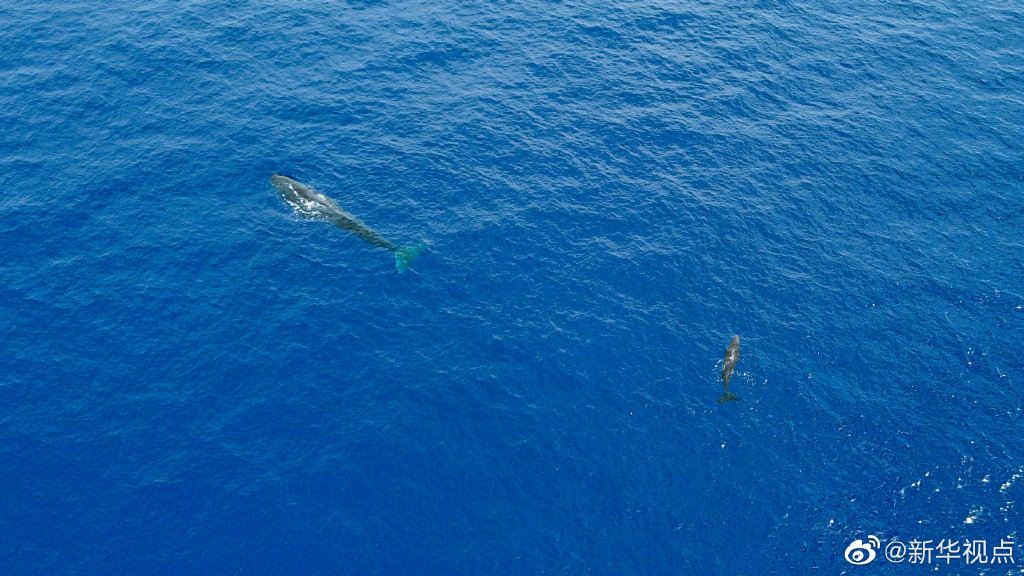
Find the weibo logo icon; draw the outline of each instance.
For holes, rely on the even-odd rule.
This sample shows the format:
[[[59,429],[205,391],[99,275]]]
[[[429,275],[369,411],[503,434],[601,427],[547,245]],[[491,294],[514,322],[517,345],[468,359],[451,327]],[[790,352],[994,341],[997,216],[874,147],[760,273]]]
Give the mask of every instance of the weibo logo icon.
[[[876,556],[876,549],[880,548],[880,541],[876,536],[872,535],[867,538],[867,543],[859,539],[853,541],[845,550],[845,558],[850,564],[859,565],[864,565],[873,561]]]

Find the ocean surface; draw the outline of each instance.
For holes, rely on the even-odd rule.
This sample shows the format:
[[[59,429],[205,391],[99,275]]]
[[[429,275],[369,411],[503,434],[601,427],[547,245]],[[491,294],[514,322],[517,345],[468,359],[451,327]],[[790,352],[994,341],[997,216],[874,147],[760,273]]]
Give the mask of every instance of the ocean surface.
[[[1019,0],[545,1],[152,1],[3,0],[0,9],[0,567],[2,575],[353,575],[1022,574],[1024,567],[1024,7]],[[425,244],[409,272],[397,273],[393,254],[327,222],[297,215],[269,183],[275,171],[315,187],[396,245]],[[990,562],[888,560],[888,544],[986,540]],[[734,333],[743,347],[730,388],[742,400],[720,405],[722,358]],[[851,564],[847,548],[871,538],[872,566]],[[995,547],[1011,550],[1015,563],[996,564]]]

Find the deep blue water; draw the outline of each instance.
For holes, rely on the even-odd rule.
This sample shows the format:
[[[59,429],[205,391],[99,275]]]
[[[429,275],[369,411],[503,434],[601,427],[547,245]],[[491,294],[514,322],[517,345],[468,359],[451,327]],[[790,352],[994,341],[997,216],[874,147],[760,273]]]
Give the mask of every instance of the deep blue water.
[[[925,574],[1020,574],[1024,552],[1024,4],[1005,0],[635,2],[394,2],[3,1],[0,10],[0,574],[52,574]],[[850,565],[843,549],[870,534],[882,539],[1015,539],[1016,565]],[[427,243],[410,273],[397,274],[391,254],[325,222],[297,217],[267,181],[275,171],[311,184],[397,244]],[[744,346],[730,388],[743,400],[719,406],[721,359],[733,333]]]

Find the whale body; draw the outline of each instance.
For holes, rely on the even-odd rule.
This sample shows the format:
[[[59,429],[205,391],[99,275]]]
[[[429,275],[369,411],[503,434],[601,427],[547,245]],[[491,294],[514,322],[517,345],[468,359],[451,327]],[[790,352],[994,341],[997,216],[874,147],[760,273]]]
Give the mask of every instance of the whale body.
[[[422,244],[401,247],[382,237],[357,218],[343,209],[335,200],[289,177],[274,173],[270,178],[271,182],[288,204],[292,206],[297,213],[305,217],[326,219],[341,228],[351,232],[372,245],[390,250],[395,254],[396,268],[400,273],[409,269],[412,260],[424,249]]]
[[[737,396],[729,392],[728,386],[739,356],[740,348],[739,335],[734,335],[728,347],[724,359],[724,363],[722,375],[725,391],[722,396],[718,398],[718,402],[722,403],[739,400]]]

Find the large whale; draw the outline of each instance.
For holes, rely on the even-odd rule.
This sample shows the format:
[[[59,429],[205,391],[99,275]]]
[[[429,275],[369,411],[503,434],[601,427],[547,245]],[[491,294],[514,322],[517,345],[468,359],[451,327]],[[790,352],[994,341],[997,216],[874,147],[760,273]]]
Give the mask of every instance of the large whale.
[[[353,233],[372,245],[390,250],[395,254],[396,269],[400,272],[404,272],[410,267],[412,260],[424,249],[422,244],[400,247],[379,235],[357,218],[343,209],[335,200],[289,177],[274,173],[270,178],[271,183],[280,193],[285,201],[289,204],[302,216],[325,219],[344,229]]]
[[[740,347],[739,336],[735,335],[728,346],[724,359],[724,365],[722,375],[723,383],[724,381],[725,392],[722,396],[718,398],[718,402],[722,403],[739,400],[739,397],[729,392],[728,386],[740,353]]]

